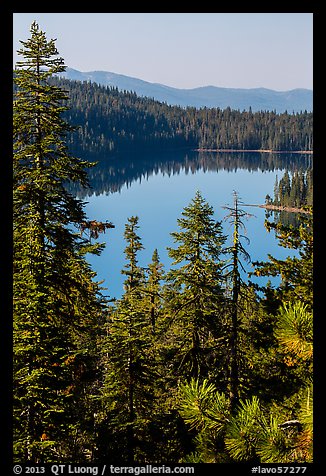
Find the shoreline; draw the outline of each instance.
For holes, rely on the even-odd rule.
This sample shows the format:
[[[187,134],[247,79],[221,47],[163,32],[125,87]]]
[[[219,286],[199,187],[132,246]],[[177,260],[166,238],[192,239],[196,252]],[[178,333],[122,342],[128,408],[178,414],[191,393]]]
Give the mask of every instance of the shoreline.
[[[193,150],[200,152],[226,152],[228,153],[237,152],[254,153],[252,152],[259,153],[278,153],[287,154],[291,153],[300,154],[307,154],[312,155],[314,151],[297,151],[299,150],[293,151],[280,150],[264,149],[258,149],[254,150],[248,149],[218,149],[202,148],[198,148]]]
[[[297,213],[311,214],[313,213],[309,210],[304,209],[295,207],[285,206],[280,206],[269,204],[245,204],[245,206],[254,207],[264,208],[268,210],[280,211],[284,211],[288,212]]]

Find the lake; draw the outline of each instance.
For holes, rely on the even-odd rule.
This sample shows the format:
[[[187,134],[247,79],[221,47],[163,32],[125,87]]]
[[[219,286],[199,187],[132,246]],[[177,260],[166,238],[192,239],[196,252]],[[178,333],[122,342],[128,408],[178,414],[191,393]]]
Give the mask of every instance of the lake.
[[[85,208],[88,218],[103,221],[110,221],[116,226],[100,236],[99,241],[107,244],[101,256],[89,256],[89,261],[106,289],[104,293],[111,298],[120,298],[123,292],[123,282],[125,278],[121,273],[125,263],[124,253],[125,243],[123,236],[127,218],[135,215],[139,217],[139,232],[144,248],[139,254],[139,265],[145,267],[150,263],[155,247],[167,271],[172,263],[165,248],[174,245],[170,233],[178,230],[177,219],[181,217],[182,209],[188,205],[198,189],[214,210],[216,220],[222,221],[228,213],[223,207],[233,205],[233,191],[237,192],[243,204],[264,204],[266,195],[274,196],[274,188],[276,177],[281,178],[286,170],[291,174],[296,170],[306,170],[312,166],[312,156],[302,154],[260,153],[230,153],[179,151],[160,154],[156,153],[143,155],[129,153],[125,156],[113,159],[101,158],[98,164],[89,173],[92,189],[84,191],[75,189],[74,193],[88,203]],[[280,247],[273,233],[268,233],[264,226],[265,210],[261,208],[243,206],[244,210],[254,216],[245,221],[246,234],[251,244],[244,244],[253,261],[266,260],[270,254],[280,259],[295,255],[295,251]],[[232,228],[230,223],[223,221],[224,232],[231,238]],[[252,271],[252,265],[244,263],[247,272]],[[256,282],[263,283],[262,278],[255,278]],[[248,279],[244,273],[243,278]]]

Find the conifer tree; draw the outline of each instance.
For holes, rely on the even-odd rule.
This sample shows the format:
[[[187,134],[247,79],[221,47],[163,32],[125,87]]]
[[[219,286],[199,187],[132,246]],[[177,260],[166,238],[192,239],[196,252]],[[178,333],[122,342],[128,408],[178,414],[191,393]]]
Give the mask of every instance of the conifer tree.
[[[155,366],[153,362],[153,349],[151,324],[144,301],[144,271],[138,264],[138,253],[143,247],[138,233],[138,217],[131,216],[125,226],[124,236],[127,243],[125,250],[126,264],[122,272],[127,277],[124,284],[125,292],[112,311],[108,324],[108,336],[104,347],[107,357],[104,373],[104,382],[102,390],[102,402],[104,410],[104,415],[101,423],[102,435],[106,435],[107,448],[102,448],[101,454],[116,462],[126,462],[130,464],[137,462],[142,462],[145,456],[141,449],[144,445],[146,430],[150,412],[153,407],[155,376]],[[103,442],[98,442],[103,447]]]
[[[164,278],[163,264],[160,262],[159,255],[157,249],[155,249],[152,258],[152,262],[148,266],[148,276],[146,284],[146,291],[147,299],[149,302],[149,308],[150,320],[152,328],[152,332],[155,333],[159,311],[162,304],[162,298],[161,283]]]
[[[200,385],[198,381],[193,379],[179,387],[180,394],[179,409],[181,415],[190,428],[199,431],[196,440],[196,450],[185,458],[183,462],[194,463],[240,462],[263,463],[295,463],[312,462],[312,409],[311,394],[307,393],[303,394],[298,406],[294,411],[294,416],[285,420],[287,410],[280,405],[269,408],[263,405],[256,396],[246,400],[241,399],[231,413],[228,399],[224,393],[217,391],[216,387],[205,379]]]
[[[82,203],[67,192],[65,185],[69,181],[87,185],[85,168],[87,164],[79,159],[70,155],[65,142],[66,137],[71,128],[61,117],[66,108],[67,95],[60,88],[50,84],[50,77],[65,70],[63,59],[59,57],[54,40],[48,40],[35,21],[31,27],[31,36],[18,52],[24,58],[18,64],[13,76],[17,87],[14,100],[14,292],[14,453],[18,461],[42,462],[65,461],[73,456],[81,461],[87,458],[87,450],[84,445],[84,425],[89,414],[85,407],[86,388],[90,386],[93,378],[96,335],[102,312],[98,285],[93,281],[94,275],[85,259],[86,251],[100,253],[101,245],[90,246],[76,231],[85,216]]]
[[[223,338],[222,304],[223,298],[222,287],[223,283],[222,272],[223,263],[221,259],[222,248],[225,238],[222,233],[221,223],[213,220],[213,209],[204,199],[198,191],[189,206],[184,208],[182,215],[178,222],[181,231],[170,233],[177,244],[177,248],[168,248],[170,257],[174,259],[173,265],[179,265],[167,273],[167,281],[171,285],[170,294],[167,298],[173,307],[172,320],[178,327],[175,345],[182,374],[187,378],[203,376],[215,372],[214,354],[222,351],[218,346]]]
[[[127,245],[124,251],[127,262],[121,273],[127,276],[124,285],[127,296],[133,293],[139,295],[141,287],[144,283],[144,270],[138,266],[138,252],[144,248],[141,242],[141,238],[138,236],[137,231],[139,228],[138,222],[139,220],[137,216],[128,217],[128,222],[125,227],[124,237],[127,243]]]

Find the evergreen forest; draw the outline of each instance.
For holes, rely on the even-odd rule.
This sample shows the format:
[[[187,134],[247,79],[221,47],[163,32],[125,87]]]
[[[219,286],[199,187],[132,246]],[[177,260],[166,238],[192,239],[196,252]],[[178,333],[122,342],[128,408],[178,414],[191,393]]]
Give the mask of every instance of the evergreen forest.
[[[313,206],[313,170],[309,169],[306,173],[300,171],[296,171],[291,178],[287,171],[280,180],[281,181],[276,180],[274,191],[274,198],[273,203],[276,205],[289,206],[301,208]]]
[[[313,151],[313,137],[312,133],[313,113],[305,111],[298,113],[285,112],[281,114],[271,111],[256,112],[214,108],[205,108],[197,109],[193,107],[184,108],[165,104],[146,97],[139,97],[135,93],[102,86],[89,82],[72,81],[55,76],[50,83],[65,90],[70,98],[70,108],[65,115],[67,121],[79,127],[77,131],[67,138],[70,149],[76,154],[84,157],[90,154],[111,157],[130,151],[141,150],[142,152],[183,148],[247,150]]]
[[[55,45],[34,21],[28,40],[22,41],[14,76],[14,148],[13,351],[14,462],[43,463],[177,464],[190,463],[309,463],[313,461],[312,383],[313,357],[313,215],[302,215],[295,226],[266,220],[266,227],[278,237],[280,246],[297,250],[296,256],[280,260],[270,256],[268,262],[255,262],[251,277],[279,277],[279,285],[246,283],[239,272],[249,260],[244,233],[245,212],[240,198],[235,191],[233,205],[225,208],[225,218],[230,224],[232,239],[229,247],[220,221],[214,219],[214,211],[199,190],[184,208],[172,236],[175,244],[168,250],[173,262],[171,269],[164,269],[157,250],[153,249],[152,259],[146,268],[139,266],[138,255],[143,246],[140,234],[141,214],[129,217],[124,230],[125,248],[124,295],[115,302],[104,297],[100,283],[87,260],[89,254],[100,254],[104,246],[97,239],[113,227],[109,214],[106,222],[99,222],[85,215],[85,203],[65,185],[87,188],[87,170],[96,170],[96,165],[78,156],[84,151],[121,150],[134,144],[162,147],[263,148],[312,150],[312,117],[310,113],[292,114],[259,113],[171,107],[133,94],[86,83],[70,82],[56,77],[66,69]],[[310,189],[312,185],[310,176],[294,176],[290,185],[285,175],[275,188],[275,201],[285,201],[298,195],[298,205],[312,208]]]

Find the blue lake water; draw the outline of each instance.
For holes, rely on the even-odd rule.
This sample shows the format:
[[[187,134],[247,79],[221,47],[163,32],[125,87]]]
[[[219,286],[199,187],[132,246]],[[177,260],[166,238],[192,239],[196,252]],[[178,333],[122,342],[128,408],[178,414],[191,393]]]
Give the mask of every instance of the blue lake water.
[[[113,298],[119,298],[123,292],[123,282],[125,278],[121,272],[125,264],[124,249],[126,245],[123,236],[127,218],[135,215],[139,217],[139,232],[144,248],[139,254],[139,265],[145,267],[150,263],[155,247],[167,271],[172,263],[165,248],[174,245],[170,233],[178,230],[177,219],[181,217],[182,209],[188,205],[198,189],[214,210],[216,220],[222,221],[228,213],[222,206],[233,206],[233,191],[236,191],[244,204],[263,204],[267,193],[272,197],[276,178],[280,179],[287,169],[291,173],[298,169],[305,170],[312,165],[312,158],[297,154],[272,154],[202,153],[170,152],[158,157],[127,157],[117,160],[104,160],[92,170],[90,179],[93,189],[82,196],[87,203],[85,210],[89,219],[114,222],[115,227],[99,237],[99,241],[107,244],[101,256],[89,256],[89,261],[106,289],[105,294]],[[269,254],[281,259],[295,255],[294,251],[280,247],[273,233],[268,233],[264,226],[265,210],[257,207],[243,207],[252,217],[245,221],[246,235],[251,242],[244,244],[253,261],[266,260]],[[232,226],[224,220],[223,225],[225,234],[231,239]],[[252,271],[252,264],[245,264],[246,271]],[[261,278],[255,278],[256,282],[262,283]]]

